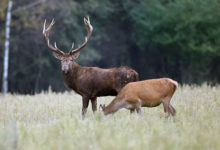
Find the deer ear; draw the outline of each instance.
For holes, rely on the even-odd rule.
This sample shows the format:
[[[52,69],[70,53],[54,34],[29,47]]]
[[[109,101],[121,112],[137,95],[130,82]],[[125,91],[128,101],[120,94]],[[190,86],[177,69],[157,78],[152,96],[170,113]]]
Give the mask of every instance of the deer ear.
[[[99,109],[101,111],[103,111],[105,108],[105,104],[100,104]]]
[[[80,53],[80,52],[77,53],[72,55],[73,60],[74,59],[77,59],[79,57]]]
[[[54,57],[60,60],[62,60],[63,56],[60,54],[53,52]]]
[[[99,106],[99,110],[102,111],[103,111],[103,105],[101,103]]]

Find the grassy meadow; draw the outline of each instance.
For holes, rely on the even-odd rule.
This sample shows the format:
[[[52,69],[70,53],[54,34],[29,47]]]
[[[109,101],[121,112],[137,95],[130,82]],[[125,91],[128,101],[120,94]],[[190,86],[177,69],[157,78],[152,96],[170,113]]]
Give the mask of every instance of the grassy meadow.
[[[220,86],[212,87],[205,85],[200,86],[183,86],[178,88],[172,100],[172,103],[177,112],[177,116],[174,118],[165,119],[162,105],[155,108],[142,108],[143,116],[133,115],[126,109],[122,109],[113,115],[105,119],[100,111],[95,114],[92,113],[90,103],[85,119],[81,120],[81,108],[82,104],[81,97],[73,92],[58,93],[54,93],[50,91],[34,95],[23,95],[9,94],[4,98],[0,96],[0,150],[149,150],[169,150],[173,149],[182,150],[215,150],[220,149]],[[103,103],[108,104],[114,97],[103,97],[98,99],[98,104]]]

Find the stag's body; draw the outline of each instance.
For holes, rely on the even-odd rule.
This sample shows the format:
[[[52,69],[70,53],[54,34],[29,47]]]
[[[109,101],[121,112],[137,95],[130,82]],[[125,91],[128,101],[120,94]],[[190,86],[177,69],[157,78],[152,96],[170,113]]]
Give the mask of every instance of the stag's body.
[[[170,113],[174,116],[176,113],[175,109],[173,107],[170,102],[173,95],[178,86],[177,82],[171,79],[167,78],[159,78],[161,79],[156,79],[140,81],[127,84],[120,92],[117,96],[107,107],[103,107],[103,111],[105,115],[111,114],[116,112],[117,111],[122,108],[126,108],[130,110],[133,113],[135,109],[140,115],[141,113],[141,107],[155,107],[163,103],[165,113],[166,113],[168,117]]]
[[[75,60],[79,55],[79,53],[86,45],[91,36],[93,28],[89,20],[84,18],[84,22],[86,27],[88,31],[87,37],[85,38],[85,42],[79,47],[74,50],[74,43],[69,53],[65,53],[58,49],[55,42],[54,46],[50,44],[49,39],[49,33],[51,29],[55,22],[54,23],[54,19],[46,30],[46,20],[44,25],[43,34],[47,43],[48,47],[52,50],[55,57],[61,60],[61,66],[64,83],[66,86],[82,96],[83,103],[82,110],[82,116],[84,117],[89,104],[89,100],[91,100],[92,106],[92,110],[95,111],[97,110],[97,97],[102,96],[110,96],[108,95],[115,96],[128,82],[138,81],[138,73],[134,70],[128,67],[122,67],[107,69],[103,69],[96,67],[82,67],[75,62]]]
[[[72,69],[67,73],[62,73],[65,85],[69,88],[73,90],[82,96],[87,96],[85,97],[93,98],[101,96],[116,96],[117,94],[127,83],[138,80],[138,73],[132,69],[126,66],[122,67],[108,69],[104,69],[96,67],[82,67],[77,64],[78,63],[73,63],[72,65],[74,69]]]

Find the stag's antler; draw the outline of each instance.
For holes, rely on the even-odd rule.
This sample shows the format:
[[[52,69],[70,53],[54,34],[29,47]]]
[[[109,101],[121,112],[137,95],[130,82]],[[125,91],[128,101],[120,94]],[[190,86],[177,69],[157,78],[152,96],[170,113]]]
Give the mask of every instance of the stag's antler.
[[[69,53],[71,55],[72,55],[80,51],[80,49],[81,51],[83,47],[84,48],[88,42],[89,38],[90,39],[93,29],[92,25],[90,23],[89,16],[86,20],[86,18],[84,18],[84,22],[86,27],[88,31],[88,33],[86,37],[85,38],[85,42],[79,47],[75,49],[74,48],[74,44],[73,42],[72,47]]]
[[[55,41],[54,46],[51,44],[50,45],[49,37],[49,33],[52,27],[55,23],[54,18],[46,30],[46,21],[45,19],[43,30],[43,34],[47,43],[48,46],[52,51],[61,55],[64,55],[64,51],[63,53],[60,49],[57,48],[56,43]]]

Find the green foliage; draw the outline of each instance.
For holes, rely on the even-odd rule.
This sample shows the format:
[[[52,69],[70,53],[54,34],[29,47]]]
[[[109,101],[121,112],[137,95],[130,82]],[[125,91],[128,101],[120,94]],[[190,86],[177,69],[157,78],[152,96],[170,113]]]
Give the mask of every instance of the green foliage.
[[[151,1],[153,0],[146,0],[141,2],[130,11],[130,15],[135,22],[134,25],[138,32],[143,34],[138,34],[139,47],[144,46],[160,44],[164,46],[174,45],[174,44],[180,47],[182,51],[185,51],[189,53],[193,53],[195,51],[204,52],[212,52],[216,53],[218,51],[216,43],[217,45],[220,39],[218,35],[219,35],[220,29],[219,25],[220,20],[218,19],[220,16],[220,6],[218,2],[214,0],[211,1],[207,0],[202,1],[200,0],[190,1],[192,0],[176,0],[168,2],[164,4],[159,0]]]
[[[164,2],[160,0],[145,0],[139,2],[137,6],[133,7],[132,6],[134,2],[128,2],[125,6],[130,9],[129,14],[134,22],[133,28],[138,32],[133,32],[133,40],[137,40],[137,44],[140,50],[146,50],[146,47],[152,47],[155,51],[159,47],[161,52],[169,56],[170,61],[176,61],[171,57],[175,57],[176,54],[180,55],[180,63],[184,65],[184,60],[189,61],[198,72],[206,70],[208,66],[210,66],[211,61],[215,56],[220,54],[220,25],[220,5],[218,1],[214,0],[193,0],[195,1],[187,0],[176,0]],[[176,51],[171,51],[168,49],[173,49]]]

